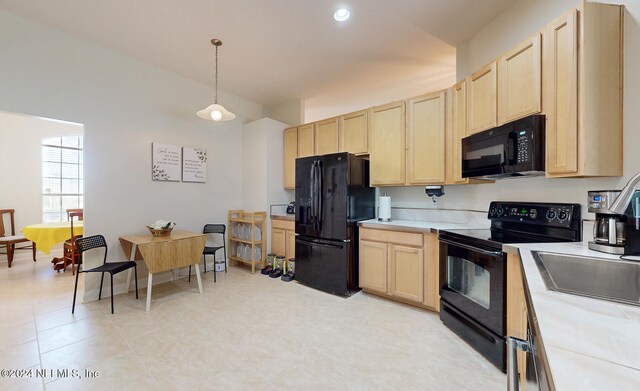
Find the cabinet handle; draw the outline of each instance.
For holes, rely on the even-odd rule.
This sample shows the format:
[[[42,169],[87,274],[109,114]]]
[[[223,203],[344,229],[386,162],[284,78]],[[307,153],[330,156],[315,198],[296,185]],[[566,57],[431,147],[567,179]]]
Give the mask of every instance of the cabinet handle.
[[[517,351],[520,350],[527,352],[531,351],[532,347],[529,342],[515,337],[509,336],[507,340],[507,344],[508,378],[508,391],[519,391],[519,379],[517,367]]]

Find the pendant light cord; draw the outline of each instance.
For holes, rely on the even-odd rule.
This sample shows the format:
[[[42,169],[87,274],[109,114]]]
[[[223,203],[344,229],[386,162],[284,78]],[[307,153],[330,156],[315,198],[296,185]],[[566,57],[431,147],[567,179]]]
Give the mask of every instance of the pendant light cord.
[[[214,103],[217,104],[218,102],[218,45],[215,45],[215,61],[216,59],[215,68],[215,98]]]

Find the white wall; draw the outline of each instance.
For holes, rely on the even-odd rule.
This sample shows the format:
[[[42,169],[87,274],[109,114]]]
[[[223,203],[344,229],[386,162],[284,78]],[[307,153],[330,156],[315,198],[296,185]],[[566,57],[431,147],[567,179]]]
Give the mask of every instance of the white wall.
[[[624,21],[624,115],[623,119],[624,135],[624,176],[617,178],[566,179],[527,178],[498,181],[494,184],[451,186],[445,188],[445,196],[438,200],[439,208],[487,210],[490,200],[547,201],[577,202],[583,205],[583,217],[588,217],[586,210],[587,190],[616,189],[622,188],[629,178],[640,171],[640,155],[637,150],[640,143],[640,121],[637,116],[637,109],[640,105],[640,32],[640,1],[622,1],[626,6]],[[537,31],[547,23],[577,4],[577,1],[559,0],[520,0],[489,24],[464,46],[458,58],[458,79],[464,78],[467,74],[483,65],[523,39]],[[426,198],[422,187],[383,189],[392,196],[392,205],[408,207],[430,207],[431,201]]]
[[[120,235],[145,232],[145,225],[159,218],[175,221],[178,229],[198,231],[208,222],[226,222],[228,209],[242,209],[242,168],[238,163],[242,149],[242,123],[262,117],[261,105],[222,93],[219,100],[239,117],[234,121],[219,123],[203,120],[195,116],[195,112],[211,103],[212,88],[175,75],[8,13],[0,12],[0,46],[3,50],[0,65],[0,110],[85,124],[85,235],[101,233],[108,239],[110,259],[124,257],[118,241]],[[186,183],[151,182],[151,142],[206,148],[209,155],[206,184]],[[95,297],[96,281],[87,279],[88,298]],[[146,274],[142,267],[140,282],[143,287]]]
[[[455,65],[453,59],[443,59],[441,75],[415,80],[415,78],[402,80],[402,82],[395,81],[394,83],[385,85],[381,90],[378,85],[371,88],[359,91],[340,91],[309,97],[304,100],[304,124],[353,112],[371,107],[409,98],[450,87],[455,81]]]
[[[264,116],[268,117],[286,124],[289,126],[296,126],[305,122],[304,117],[304,101],[299,99],[278,104],[269,106],[264,108]]]
[[[471,39],[457,47],[456,60],[456,80],[461,80],[483,66],[528,37],[541,29],[545,25],[577,5],[579,0],[519,0],[488,24]]]
[[[42,139],[66,135],[83,135],[83,126],[78,124],[22,115],[0,112],[0,168],[0,189],[0,209],[15,209],[15,223],[16,233],[20,233],[20,229],[26,225],[42,223],[42,164],[41,160],[42,148]]]
[[[263,118],[244,125],[242,130],[243,138],[242,158],[243,166],[242,193],[242,204],[244,209],[248,211],[265,211],[269,214],[269,205],[276,204],[285,204],[293,200],[293,193],[282,188],[283,180],[283,151],[282,132],[289,125],[269,118]],[[270,218],[267,222],[268,241],[267,248],[270,249]]]

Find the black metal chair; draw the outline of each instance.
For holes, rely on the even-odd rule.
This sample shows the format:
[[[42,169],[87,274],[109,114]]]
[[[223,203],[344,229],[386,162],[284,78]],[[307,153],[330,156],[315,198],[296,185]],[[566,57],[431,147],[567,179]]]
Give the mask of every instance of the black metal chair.
[[[99,300],[101,299],[102,287],[103,287],[104,273],[109,273],[111,278],[111,312],[114,313],[113,292],[113,275],[129,269],[133,267],[135,275],[136,299],[138,299],[137,268],[137,264],[133,261],[117,262],[107,262],[107,245],[105,239],[101,234],[87,237],[77,238],[75,242],[80,258],[78,264],[78,269],[76,275],[72,312],[74,314],[78,281],[78,277],[80,273],[91,273],[93,272],[102,274],[101,279],[99,295]],[[79,265],[83,265],[84,252],[97,248],[104,248],[104,255],[103,264],[97,267],[90,269],[85,269]]]
[[[225,273],[227,273],[227,268],[226,241],[225,234],[226,230],[226,226],[223,224],[205,224],[203,231],[204,234],[217,234],[222,235],[222,246],[217,246],[209,247],[205,246],[203,251],[204,267],[204,272],[207,273],[206,264],[206,255],[213,255],[214,261],[214,282],[216,282],[216,271],[215,267],[216,259],[216,252],[220,249],[224,249],[225,269]],[[189,276],[188,280],[190,283],[191,275],[191,266],[189,266]]]

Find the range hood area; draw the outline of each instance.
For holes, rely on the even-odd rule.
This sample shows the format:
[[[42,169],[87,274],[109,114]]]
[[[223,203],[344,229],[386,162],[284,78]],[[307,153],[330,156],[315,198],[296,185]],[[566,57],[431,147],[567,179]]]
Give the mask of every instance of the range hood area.
[[[462,177],[467,178],[489,179],[494,180],[498,179],[540,176],[545,175],[545,115],[532,115],[527,117],[476,133],[462,139]]]

